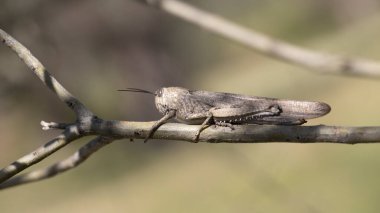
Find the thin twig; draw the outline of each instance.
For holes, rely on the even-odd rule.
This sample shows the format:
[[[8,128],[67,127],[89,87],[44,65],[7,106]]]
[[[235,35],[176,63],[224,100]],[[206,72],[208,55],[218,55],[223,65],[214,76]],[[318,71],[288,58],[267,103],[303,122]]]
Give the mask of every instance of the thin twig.
[[[78,130],[76,126],[73,126],[68,128],[61,134],[52,140],[28,154],[17,160],[8,166],[0,170],[0,183],[2,183],[25,169],[39,162],[56,151],[70,143],[72,141],[80,137]]]
[[[33,171],[29,173],[23,174],[15,177],[1,184],[0,185],[0,189],[3,189],[15,186],[24,184],[43,180],[64,172],[76,167],[85,161],[89,157],[101,148],[111,143],[114,139],[106,137],[99,136],[92,140],[82,147],[76,152],[71,156],[63,160],[44,169]]]
[[[0,28],[0,40],[4,43],[15,52],[18,56],[34,73],[47,87],[57,95],[59,99],[65,103],[70,108],[74,111],[79,119],[83,119],[88,118],[93,116],[93,113],[89,110],[77,99],[64,88],[45,68],[41,62],[35,57],[31,53],[28,49],[15,39]]]
[[[272,38],[269,36],[253,30],[244,27],[209,12],[199,9],[184,2],[173,0],[136,0],[158,8],[168,13],[222,37],[228,39],[255,50],[265,55],[276,58],[311,69],[317,72],[337,74],[347,74],[370,77],[380,77],[380,63],[376,61],[372,61],[367,59],[354,58],[326,53],[315,51],[300,47]]]

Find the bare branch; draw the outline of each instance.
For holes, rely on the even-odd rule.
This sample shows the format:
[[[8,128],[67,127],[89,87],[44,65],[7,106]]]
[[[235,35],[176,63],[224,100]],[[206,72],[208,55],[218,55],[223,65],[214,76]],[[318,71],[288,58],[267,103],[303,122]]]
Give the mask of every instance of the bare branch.
[[[30,153],[26,155],[14,162],[8,166],[0,170],[0,183],[4,182],[13,176],[27,168],[39,162],[56,151],[60,149],[68,144],[72,141],[79,138],[80,135],[76,126],[71,126],[65,130],[62,134]]]
[[[239,25],[209,12],[202,10],[183,2],[175,0],[136,0],[156,7],[168,13],[222,37],[228,39],[255,50],[265,55],[283,60],[288,62],[306,67],[318,72],[336,74],[347,74],[370,77],[380,77],[380,63],[375,61],[364,59],[348,57],[315,51],[300,47],[275,39],[263,34]]]
[[[1,184],[0,185],[0,189],[3,189],[23,184],[39,181],[49,178],[53,177],[58,174],[62,173],[76,167],[85,161],[89,157],[101,148],[113,142],[113,138],[99,136],[92,140],[81,148],[71,156],[63,160],[44,169],[33,171],[29,173],[23,174],[9,180]]]
[[[92,117],[93,113],[89,110],[78,100],[63,87],[45,68],[41,62],[31,54],[31,52],[24,46],[0,28],[0,40],[4,43],[15,52],[18,56],[37,76],[47,87],[57,95],[59,99],[65,103],[71,109],[77,114],[78,119],[82,119]]]
[[[199,137],[199,142],[205,142],[218,143],[222,142],[231,143],[256,143],[279,142],[306,143],[318,143],[322,142],[329,143],[347,144],[368,143],[380,143],[380,127],[376,126],[372,127],[353,127],[331,126],[318,125],[316,126],[289,126],[267,125],[235,125],[233,130],[227,127],[218,127],[212,126],[202,131]],[[146,137],[154,122],[138,122],[116,121],[104,121],[93,123],[90,134],[102,135],[106,136],[122,138],[131,138],[142,139]],[[177,140],[193,142],[195,135],[200,125],[189,125],[177,123],[168,123],[161,126],[154,134],[152,138],[156,139]]]

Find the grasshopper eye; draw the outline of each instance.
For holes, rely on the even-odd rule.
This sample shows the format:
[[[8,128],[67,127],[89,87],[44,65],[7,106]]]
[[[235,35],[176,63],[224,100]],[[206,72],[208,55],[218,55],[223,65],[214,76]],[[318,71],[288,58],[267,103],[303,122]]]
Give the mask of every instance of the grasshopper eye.
[[[162,89],[160,89],[156,91],[155,94],[156,96],[161,97],[162,97]]]

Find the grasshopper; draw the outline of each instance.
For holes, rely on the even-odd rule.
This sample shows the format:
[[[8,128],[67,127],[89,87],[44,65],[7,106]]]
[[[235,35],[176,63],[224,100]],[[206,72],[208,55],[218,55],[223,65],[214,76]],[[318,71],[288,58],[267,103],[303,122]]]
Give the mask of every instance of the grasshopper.
[[[194,141],[197,142],[201,132],[207,125],[214,124],[220,126],[227,126],[233,129],[233,124],[286,125],[299,125],[306,123],[306,119],[310,119],[319,117],[329,113],[331,109],[329,105],[323,102],[301,101],[251,96],[237,94],[196,90],[191,90],[180,87],[165,87],[159,89],[155,92],[134,88],[129,88],[118,91],[138,92],[151,94],[155,96],[155,103],[156,107],[164,116],[153,125],[144,141],[145,143],[162,124],[166,123],[169,119],[174,118],[181,123],[201,125],[195,134]]]

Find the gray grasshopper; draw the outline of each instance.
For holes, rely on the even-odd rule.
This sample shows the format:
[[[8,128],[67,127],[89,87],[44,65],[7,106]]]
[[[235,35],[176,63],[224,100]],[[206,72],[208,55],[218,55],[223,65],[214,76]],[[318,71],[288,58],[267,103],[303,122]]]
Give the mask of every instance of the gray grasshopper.
[[[306,122],[306,119],[310,119],[319,117],[329,113],[331,108],[328,104],[320,102],[302,101],[279,99],[243,95],[237,94],[194,90],[178,87],[164,87],[153,93],[149,91],[135,88],[128,88],[120,91],[139,92],[151,94],[155,96],[155,103],[156,107],[160,113],[165,115],[154,124],[144,142],[146,142],[162,124],[166,123],[169,119],[174,118],[179,122],[188,124],[201,125],[195,135],[194,141],[196,142],[202,130],[208,125],[213,124],[221,126],[227,126],[233,129],[233,124],[257,124],[280,125],[300,125]]]

